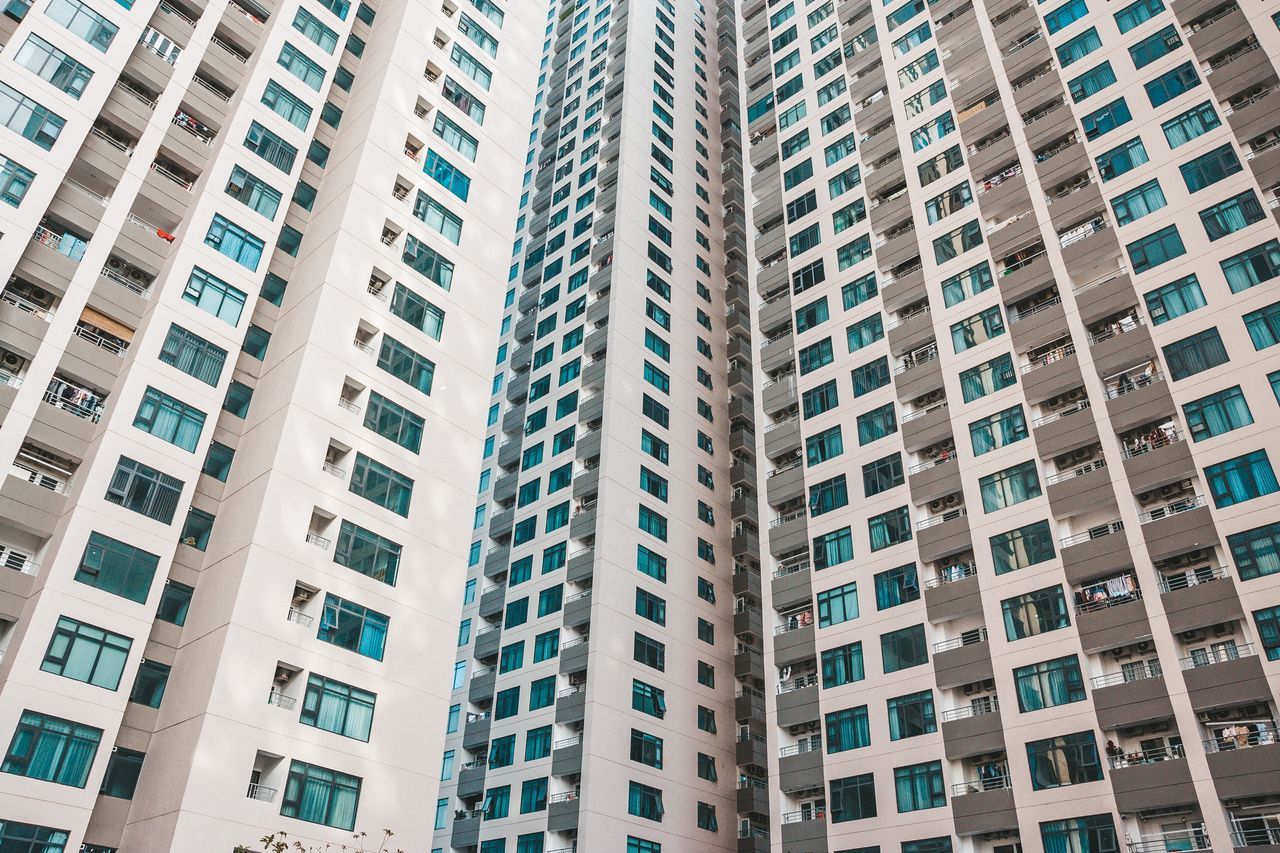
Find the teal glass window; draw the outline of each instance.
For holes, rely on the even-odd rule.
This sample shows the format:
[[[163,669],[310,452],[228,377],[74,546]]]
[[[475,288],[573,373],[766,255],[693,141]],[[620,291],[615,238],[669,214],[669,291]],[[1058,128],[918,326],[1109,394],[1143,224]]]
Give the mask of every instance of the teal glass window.
[[[1007,639],[1011,642],[1068,627],[1070,623],[1065,597],[1061,585],[1056,585],[1003,600],[1001,604]]]
[[[29,710],[23,710],[4,759],[0,771],[38,780],[84,789],[103,733],[100,729]]]
[[[64,616],[59,618],[40,666],[40,670],[113,691],[117,689],[132,645],[131,638]]]
[[[314,673],[309,676],[300,714],[300,723],[354,739],[367,742],[370,734],[376,700],[374,693]]]
[[[293,760],[290,765],[282,799],[281,816],[351,831],[354,827],[362,783],[361,778],[333,770]]]
[[[385,648],[386,636],[389,624],[389,617],[366,607],[327,593],[317,636],[319,640],[376,660],[382,660]]]

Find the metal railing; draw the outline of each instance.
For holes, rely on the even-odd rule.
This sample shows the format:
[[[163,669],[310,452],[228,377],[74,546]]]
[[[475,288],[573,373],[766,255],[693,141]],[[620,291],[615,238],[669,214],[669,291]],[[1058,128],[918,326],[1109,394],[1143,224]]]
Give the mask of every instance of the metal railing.
[[[81,321],[73,329],[73,334],[89,342],[103,350],[117,356],[123,357],[129,346],[128,342],[123,342],[109,338],[89,327]]]
[[[1222,752],[1280,743],[1275,725],[1264,723],[1249,723],[1247,730],[1244,723],[1229,727],[1233,730],[1229,735],[1226,728],[1216,737],[1204,739],[1202,745],[1207,753]]]
[[[930,405],[922,409],[904,414],[900,419],[900,423],[905,423],[923,417],[928,414],[948,407],[947,401],[942,401]]]
[[[1012,788],[1011,778],[1005,768],[1001,768],[1002,772],[997,775],[968,780],[953,784],[951,790],[953,796],[962,796],[990,791],[1008,789]]]
[[[1185,440],[1182,432],[1175,426],[1171,424],[1160,428],[1130,441],[1122,441],[1122,452],[1125,459],[1135,458],[1155,450]]]
[[[315,619],[312,616],[304,613],[300,610],[294,607],[290,607],[287,616],[287,620],[296,623],[305,627],[311,625]]]
[[[1115,399],[1164,380],[1163,374],[1157,370],[1139,375],[1136,379],[1125,374],[1115,380],[1115,385],[1108,379],[1106,395],[1108,399]]]
[[[798,755],[821,750],[823,745],[821,736],[815,736],[811,738],[793,745],[782,747],[779,750],[779,757],[786,757]]]
[[[1194,669],[1255,656],[1256,652],[1250,643],[1232,643],[1222,647],[1200,649],[1191,655],[1180,659],[1180,665],[1183,670]]]
[[[1025,374],[1050,364],[1064,360],[1077,353],[1073,342],[1068,342],[1040,356],[1031,359],[1030,363],[1021,367],[1021,373]]]
[[[1071,535],[1060,540],[1062,547],[1068,547],[1090,541],[1100,537],[1124,531],[1124,525],[1122,520],[1116,520],[1106,524],[1097,526],[1078,534]]]
[[[259,783],[249,783],[247,791],[247,798],[268,802],[273,802],[277,792],[277,789],[263,785]]]
[[[96,392],[54,376],[43,394],[43,401],[75,416],[95,423],[99,421],[106,402]]]
[[[1043,426],[1075,413],[1091,408],[1091,401],[1084,399],[1072,405],[1063,408],[1038,418],[1033,421],[1033,427]]]
[[[959,507],[924,519],[918,522],[916,526],[916,530],[923,530],[935,526],[960,518],[967,516],[967,509],[964,507]]]
[[[1092,472],[1106,469],[1107,465],[1105,458],[1100,457],[1068,470],[1045,477],[1046,486],[1070,480]]]
[[[939,569],[937,575],[926,580],[925,587],[930,589],[939,587],[946,584],[977,575],[977,567],[975,562],[960,562]]]
[[[1091,681],[1092,687],[1096,689],[1141,681],[1154,678],[1163,678],[1163,673],[1158,661],[1144,661],[1116,673],[1093,677]]]
[[[24,312],[49,322],[54,318],[54,309],[42,307],[6,290],[0,294],[0,300]]]
[[[1280,845],[1280,813],[1266,815],[1252,815],[1248,817],[1231,816],[1231,838],[1234,847]]]
[[[1144,524],[1171,517],[1178,514],[1206,506],[1206,499],[1200,495],[1193,495],[1138,514],[1139,522]]]
[[[826,819],[826,812],[825,808],[813,808],[782,813],[781,822],[784,824],[789,824]]]
[[[1212,849],[1208,836],[1202,829],[1187,829],[1140,836],[1139,840],[1127,840],[1128,853],[1165,853],[1169,851],[1208,851]]]
[[[305,536],[305,541],[322,549],[327,549],[331,543],[329,539],[320,535],[320,534],[308,531]]]
[[[777,684],[776,693],[780,695],[812,687],[817,686],[818,682],[818,678],[816,674],[809,674],[781,681]]]
[[[999,701],[997,695],[990,695],[973,699],[969,705],[943,711],[939,716],[942,722],[950,722],[982,715],[999,712]]]
[[[150,292],[147,285],[131,280],[105,265],[100,272],[102,276],[126,288],[145,299],[150,299]]]
[[[1172,744],[1168,746],[1155,748],[1146,748],[1136,751],[1126,753],[1122,752],[1108,756],[1109,766],[1113,769],[1152,764],[1164,761],[1181,759],[1185,758],[1185,752],[1183,746],[1179,744]]]
[[[272,689],[269,693],[267,700],[268,704],[274,705],[284,710],[290,710],[296,705],[296,698],[286,695],[278,690]]]
[[[322,471],[338,478],[344,478],[348,472],[332,462],[326,461],[322,465]]]
[[[973,645],[987,642],[988,636],[985,626],[962,633],[960,636],[951,639],[939,641],[933,644],[933,651],[937,653],[960,648],[964,646]]]
[[[1162,594],[1190,588],[1219,580],[1229,579],[1230,575],[1226,566],[1211,567],[1204,566],[1186,570],[1174,575],[1160,575],[1158,582],[1159,589]]]

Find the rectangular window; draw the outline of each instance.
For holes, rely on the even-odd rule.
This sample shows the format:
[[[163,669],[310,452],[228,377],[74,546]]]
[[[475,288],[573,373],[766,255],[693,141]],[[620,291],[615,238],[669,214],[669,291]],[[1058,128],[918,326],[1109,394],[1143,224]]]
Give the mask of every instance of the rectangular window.
[[[1093,731],[1086,731],[1046,739],[1028,742],[1026,748],[1033,790],[1043,790],[1062,786],[1102,780],[1103,774]]]
[[[1087,697],[1077,655],[1069,655],[1064,657],[1016,668],[1013,673],[1020,712],[1024,713],[1050,707],[1082,701]]]
[[[1158,325],[1181,316],[1206,305],[1205,297],[1196,276],[1192,274],[1146,293],[1144,299],[1154,325]]]
[[[1162,0],[1138,0],[1113,13],[1120,34],[1126,33],[1163,11],[1165,7]]]
[[[414,215],[434,230],[456,245],[460,242],[463,220],[451,212],[441,203],[419,190],[415,199],[413,211]]]
[[[835,779],[830,782],[830,804],[831,822],[836,823],[867,819],[876,817],[877,813],[873,773],[868,773],[855,776]]]
[[[195,452],[206,418],[205,413],[149,386],[144,393],[133,423],[135,427],[189,452]]]
[[[474,162],[476,158],[478,149],[478,142],[476,138],[462,129],[458,124],[450,119],[442,113],[437,112],[433,127],[433,133],[459,152],[470,161]]]
[[[1280,241],[1270,240],[1258,246],[1223,260],[1220,265],[1231,291],[1237,293],[1277,277],[1280,273]]]
[[[105,496],[106,500],[165,524],[171,524],[183,487],[182,481],[121,455]]]
[[[920,599],[920,588],[916,565],[911,563],[874,574],[877,610],[881,611]]]
[[[934,761],[894,769],[895,787],[898,813],[903,813],[946,806],[946,794],[940,761]]]
[[[923,624],[881,634],[881,648],[883,671],[887,674],[928,663],[928,653]]]
[[[1153,179],[1113,198],[1111,203],[1118,225],[1124,226],[1166,206],[1167,201],[1157,179]]]
[[[376,392],[371,392],[363,424],[367,428],[405,448],[415,453],[419,452],[425,420],[406,408]]]
[[[858,618],[857,587],[856,583],[849,583],[832,589],[821,591],[817,594],[818,627],[826,627]]]
[[[1192,63],[1187,61],[1143,85],[1153,108],[1157,108],[1176,97],[1200,85],[1201,80]]]
[[[1003,574],[1053,559],[1055,555],[1054,537],[1047,521],[1039,521],[989,538],[996,575]]]
[[[1061,67],[1065,68],[1103,46],[1101,40],[1095,28],[1092,27],[1082,33],[1064,42],[1057,47],[1056,51]]]
[[[912,540],[912,533],[908,507],[906,506],[869,518],[868,523],[871,550],[874,551]]]
[[[1064,594],[1060,584],[1003,600],[1001,603],[1007,638],[1010,642],[1069,627],[1070,623]]]
[[[451,62],[472,80],[488,91],[492,82],[492,72],[459,46],[455,44],[451,52]]]
[[[1274,471],[1265,450],[1261,449],[1204,468],[1205,480],[1216,507],[1220,509],[1280,491]]]
[[[1227,363],[1230,359],[1215,326],[1163,347],[1164,355],[1172,380],[1180,380]]]
[[[376,699],[376,694],[312,673],[308,679],[300,716],[300,723],[351,738],[367,742],[369,738]]]
[[[10,158],[0,156],[0,200],[16,208],[20,205],[36,176],[33,172]]]
[[[1237,385],[1229,389],[1197,399],[1183,405],[1185,418],[1192,440],[1198,442],[1253,423],[1252,416],[1241,388]]]
[[[93,71],[47,41],[37,35],[30,34],[15,56],[15,62],[73,98],[79,99],[92,76]]]
[[[404,249],[401,259],[410,267],[446,291],[450,290],[455,267],[454,263],[411,235],[406,235]]]
[[[866,705],[825,714],[825,744],[827,753],[832,754],[862,747],[869,746],[871,741],[869,731],[868,710]]]
[[[313,111],[303,100],[294,95],[274,80],[270,80],[267,84],[261,99],[262,103],[291,124],[301,130],[305,130],[309,124]]]
[[[76,581],[92,586],[139,603],[146,600],[159,560],[158,556],[134,547],[96,532],[91,532],[75,576]]]
[[[848,526],[814,538],[813,543],[814,566],[817,571],[849,561],[853,558],[853,551],[851,531]]]
[[[1102,107],[1081,117],[1081,125],[1087,139],[1094,140],[1127,123],[1132,120],[1132,115],[1124,98],[1120,98]]]
[[[277,63],[314,91],[320,92],[325,77],[325,73],[322,67],[307,57],[297,48],[286,41],[282,46]]]
[[[901,454],[894,453],[890,455],[866,464],[862,468],[862,472],[865,497],[870,497],[896,487],[904,483],[904,472]]]
[[[822,687],[826,689],[865,679],[861,642],[856,642],[825,650],[821,654],[821,669]]]
[[[1034,461],[1029,461],[983,477],[979,481],[984,511],[988,513],[1040,496],[1042,492]]]
[[[357,453],[349,488],[352,493],[362,497],[399,515],[407,517],[414,483],[412,479],[368,457],[361,453]]]
[[[971,423],[969,429],[973,451],[976,457],[1012,444],[1027,438],[1029,434],[1022,406],[1017,405]]]
[[[435,363],[384,333],[377,363],[380,368],[425,394],[430,394],[433,382]]]
[[[937,728],[932,690],[924,691],[888,699],[887,704],[891,740],[898,740],[933,733]]]
[[[1149,157],[1140,137],[1136,137],[1103,153],[1096,158],[1097,167],[1104,183],[1123,174],[1149,161]]]
[[[1040,833],[1045,850],[1081,851],[1096,851],[1096,853],[1117,853],[1121,850],[1111,814],[1099,814],[1090,816],[1040,823]]]
[[[389,617],[363,606],[327,593],[317,636],[319,640],[379,661],[383,659]]]
[[[1199,212],[1199,216],[1209,240],[1214,241],[1261,221],[1266,217],[1263,207],[1254,190],[1250,189]]]
[[[243,228],[215,213],[204,242],[232,260],[252,271],[256,271],[264,250],[264,242]]]
[[[855,398],[871,392],[888,384],[890,380],[890,374],[887,357],[882,357],[867,364],[859,366],[851,371],[854,394]]]
[[[117,689],[132,645],[131,638],[63,616],[59,618],[40,666],[41,670],[113,691]]]
[[[269,164],[288,174],[292,170],[298,151],[296,147],[286,142],[280,137],[253,120],[244,140],[244,147],[260,156]]]
[[[1171,24],[1138,41],[1128,49],[1136,69],[1141,69],[1181,46],[1182,40],[1175,26]]]
[[[1228,143],[1180,165],[1179,169],[1190,193],[1194,193],[1241,171],[1243,167],[1232,146]]]
[[[46,10],[47,16],[99,51],[105,53],[110,46],[119,28],[85,4],[76,0],[51,0]]]
[[[428,148],[428,152],[424,160],[423,172],[464,202],[468,199],[471,179],[446,159],[432,149]]]
[[[21,715],[3,762],[0,766],[0,771],[38,780],[84,789],[103,733],[100,729],[25,709]]]
[[[184,300],[193,304],[210,314],[223,320],[233,326],[237,326],[248,295],[199,267],[194,267],[182,296]]]
[[[1227,536],[1227,544],[1242,580],[1249,580],[1274,574],[1280,573],[1280,522],[1275,522]]]
[[[354,827],[362,783],[360,778],[333,770],[292,760],[282,799],[281,816],[351,831]]]
[[[857,427],[860,446],[864,446],[886,436],[897,432],[897,424],[893,403],[888,403],[857,417]]]
[[[402,546],[395,542],[344,519],[341,523],[333,561],[375,580],[394,586],[397,578]]]

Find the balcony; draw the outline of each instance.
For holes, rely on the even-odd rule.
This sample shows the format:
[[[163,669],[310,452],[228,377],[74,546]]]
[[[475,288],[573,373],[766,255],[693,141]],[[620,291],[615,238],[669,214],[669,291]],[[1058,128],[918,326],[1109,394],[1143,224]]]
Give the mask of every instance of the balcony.
[[[933,662],[937,686],[943,690],[993,678],[993,669],[986,629],[983,627],[967,631],[957,637],[935,643],[933,647]]]
[[[1125,815],[1196,803],[1198,799],[1182,746],[1178,744],[1152,748],[1109,756],[1110,778],[1119,811]]]
[[[1127,853],[1168,853],[1168,851],[1207,851],[1212,850],[1208,836],[1200,829],[1190,829],[1142,835],[1138,840],[1127,840]]]
[[[1065,313],[1060,296],[1055,294],[1034,305],[1016,310],[1010,306],[1008,312],[1010,333],[1015,347],[1021,350],[1026,350],[1041,347],[1050,342],[1061,337],[1067,330]]]
[[[1137,362],[1155,359],[1155,351],[1149,327],[1137,316],[1126,316],[1089,335],[1090,352],[1099,375],[1110,376],[1133,365]]]
[[[818,677],[813,673],[790,679],[778,685],[776,701],[778,726],[800,725],[811,722],[820,718],[818,699]]]
[[[1261,661],[1252,645],[1231,643],[1224,646],[1201,649],[1180,660],[1183,677],[1193,708],[1198,711],[1271,700]]]
[[[1190,495],[1161,506],[1139,513],[1142,533],[1152,560],[1161,560],[1188,551],[1215,545],[1218,538],[1211,514],[1203,495]]]
[[[1244,848],[1262,853],[1275,853],[1275,848],[1280,848],[1280,814],[1261,814],[1233,815],[1231,817],[1231,841],[1235,848]]]
[[[1119,573],[1133,565],[1123,521],[1117,520],[1092,527],[1082,532],[1063,538],[1060,542],[1063,565],[1068,581],[1075,585],[1109,572]]]
[[[1172,575],[1165,574],[1160,577],[1161,601],[1171,630],[1177,634],[1217,624],[1227,623],[1240,618],[1244,612],[1234,583],[1225,566],[1211,567],[1204,566]]]
[[[783,747],[779,752],[779,786],[784,792],[819,788],[823,786],[823,753],[821,736],[813,736],[794,745]]]
[[[781,819],[781,834],[785,845],[803,845],[804,850],[819,853],[827,849],[827,822],[825,808],[820,808],[784,813]]]
[[[1190,479],[1195,473],[1195,466],[1187,443],[1181,431],[1170,423],[1145,434],[1123,441],[1123,464],[1130,488],[1136,493],[1146,492],[1172,482]]]
[[[559,724],[573,724],[583,721],[585,714],[585,699],[586,689],[585,685],[579,685],[562,690],[557,694],[555,720]]]
[[[1119,672],[1093,678],[1091,683],[1093,700],[1100,727],[1106,731],[1147,724],[1172,717],[1173,711],[1161,668],[1156,660],[1129,663]]]
[[[811,580],[812,576],[809,557],[805,555],[798,560],[789,561],[786,565],[782,565],[773,573],[771,581],[772,602],[775,607],[784,608],[810,601],[812,594]]]
[[[276,788],[257,783],[250,783],[247,790],[246,798],[266,802],[274,802],[276,796],[278,792]]]
[[[976,563],[964,562],[946,566],[936,576],[926,580],[924,595],[928,617],[931,623],[937,624],[967,616],[981,614],[982,610],[981,595],[978,582]]]
[[[785,624],[779,626],[774,630],[773,649],[775,663],[779,666],[789,666],[814,657],[815,653],[814,638],[815,631],[812,612],[806,611],[798,615],[790,617]]]
[[[775,557],[793,552],[808,545],[807,509],[802,508],[782,515],[770,521],[769,536],[769,551]]]
[[[917,523],[915,538],[920,559],[925,562],[932,562],[946,555],[965,550],[972,546],[966,508],[962,506],[924,519]]]
[[[1006,768],[994,766],[995,771],[976,779],[958,783],[952,786],[951,808],[957,834],[961,837],[1015,831],[1018,826],[1017,817],[1011,781]]]
[[[969,705],[944,711],[939,715],[946,756],[950,761],[985,754],[1005,751],[1004,733],[998,697],[993,694],[974,698]]]
[[[1140,589],[1131,571],[1092,583],[1076,591],[1076,623],[1083,651],[1091,653],[1127,646],[1139,641],[1151,639],[1151,631]]]
[[[552,775],[561,777],[579,775],[582,769],[583,741],[582,735],[557,741],[554,745],[552,756]]]
[[[1125,433],[1163,414],[1172,412],[1174,407],[1167,384],[1162,373],[1150,367],[1146,367],[1125,373],[1107,380],[1107,407],[1112,426],[1117,433]]]
[[[1082,515],[1106,507],[1115,507],[1116,501],[1105,458],[1099,457],[1082,464],[1046,477],[1045,481],[1046,493],[1055,517],[1063,519]]]
[[[769,810],[769,789],[765,780],[744,775],[740,775],[736,793],[737,811],[741,814],[753,813],[758,814],[767,814]]]
[[[953,452],[944,457],[941,456],[911,467],[908,472],[908,484],[912,500],[918,504],[929,502],[960,491],[961,486],[958,458]]]
[[[950,412],[946,400],[902,415],[900,425],[905,449],[914,452],[938,443],[952,435]]]
[[[457,795],[460,799],[469,800],[482,796],[484,789],[484,783],[487,767],[487,762],[484,758],[464,764],[460,767],[457,778]]]
[[[1274,724],[1253,724],[1247,735],[1238,735],[1231,739],[1221,736],[1206,739],[1203,743],[1218,798],[1229,800],[1266,797],[1273,798],[1280,794],[1280,738]]]
[[[942,371],[936,343],[931,343],[926,346],[905,355],[894,369],[894,383],[899,401],[906,401],[922,396],[928,392],[942,387]]]
[[[1032,356],[1029,364],[1024,365],[1021,369],[1024,392],[1029,402],[1040,402],[1059,396],[1081,385],[1082,381],[1075,346],[1069,339],[1052,347],[1045,352]]]
[[[455,812],[450,839],[450,846],[455,849],[467,849],[477,847],[482,814],[481,810],[460,810]]]

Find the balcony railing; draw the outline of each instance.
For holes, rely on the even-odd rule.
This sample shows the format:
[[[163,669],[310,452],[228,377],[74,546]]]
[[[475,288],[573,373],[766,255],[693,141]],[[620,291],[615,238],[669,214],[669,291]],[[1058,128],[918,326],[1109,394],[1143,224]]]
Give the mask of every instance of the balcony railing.
[[[1021,373],[1026,374],[1053,363],[1064,360],[1077,352],[1073,342],[1068,341],[1044,354],[1031,359],[1030,363],[1021,367]]]
[[[296,623],[305,627],[311,625],[315,619],[311,615],[303,613],[302,611],[294,607],[290,607],[287,617],[288,621]]]
[[[38,470],[15,460],[11,465],[10,476],[14,477],[56,493],[66,495],[70,493],[70,483],[47,473]]]
[[[308,531],[305,536],[305,541],[322,549],[327,549],[331,543],[331,540],[315,532]]]
[[[816,674],[811,673],[801,676],[787,679],[778,683],[776,690],[777,694],[780,695],[808,688],[818,684],[818,679]]]
[[[1075,413],[1091,408],[1091,401],[1084,399],[1066,407],[1062,408],[1038,418],[1033,421],[1033,427],[1043,426]]]
[[[150,299],[150,292],[146,284],[131,280],[125,276],[112,269],[108,266],[104,266],[101,271],[102,276],[128,289],[134,293],[146,299]]]
[[[268,802],[273,802],[277,792],[277,789],[257,783],[250,783],[247,790],[247,798]]]
[[[1161,507],[1139,513],[1138,517],[1141,524],[1145,524],[1167,518],[1205,506],[1206,502],[1204,497],[1200,495],[1193,495],[1172,502]]]
[[[939,587],[945,584],[965,579],[976,575],[977,567],[975,562],[959,562],[939,569],[937,575],[926,580],[925,587],[930,589]]]
[[[1223,752],[1260,746],[1274,745],[1280,742],[1280,736],[1274,723],[1252,723],[1248,724],[1238,724],[1225,729],[1216,737],[1208,738],[1203,741],[1203,747],[1207,753]]]
[[[1117,520],[1061,539],[1061,546],[1068,547],[1087,542],[1100,537],[1125,531],[1123,521]]]
[[[78,323],[73,329],[73,334],[89,342],[95,346],[113,355],[123,357],[130,344],[117,338],[109,337],[82,323]]]
[[[919,410],[904,414],[900,419],[900,423],[905,423],[923,417],[928,414],[948,407],[948,404],[945,400],[931,405]]]
[[[997,712],[999,711],[999,703],[998,696],[992,695],[979,697],[972,700],[969,705],[943,711],[940,715],[941,722],[951,722]]]
[[[1108,380],[1106,394],[1108,399],[1115,399],[1164,380],[1163,374],[1156,369],[1149,372],[1143,373],[1135,378],[1126,373]]]
[[[322,470],[331,475],[340,479],[345,478],[347,471],[341,468],[334,463],[326,460],[322,465]]]
[[[1066,471],[1061,472],[1045,477],[1046,486],[1061,483],[1107,467],[1105,458],[1100,458],[1090,461]]]
[[[1000,767],[992,774],[954,784],[952,784],[952,796],[961,796],[997,790],[1008,789],[1012,787],[1011,779],[1006,768]]]
[[[1222,647],[1200,649],[1189,656],[1180,659],[1181,669],[1186,670],[1200,668],[1220,663],[1238,660],[1242,658],[1255,656],[1256,652],[1251,644],[1245,643],[1231,643]]]
[[[269,693],[267,702],[284,710],[290,710],[296,705],[296,698],[287,695],[277,690],[271,689]]]
[[[1101,676],[1096,676],[1091,679],[1092,688],[1096,689],[1141,681],[1154,678],[1160,678],[1164,675],[1158,661],[1145,661],[1126,668],[1120,672]]]
[[[1247,817],[1231,816],[1231,834],[1233,846],[1237,848],[1255,846],[1280,845],[1280,812],[1268,815],[1251,815]]]
[[[826,808],[816,807],[815,808],[805,809],[782,813],[781,823],[785,824],[789,824],[819,820],[824,820],[826,817]]]
[[[1152,764],[1164,761],[1181,759],[1185,758],[1185,752],[1183,746],[1179,744],[1173,744],[1168,746],[1155,748],[1143,749],[1127,753],[1123,752],[1107,756],[1111,768],[1115,769]]]
[[[933,652],[939,653],[960,648],[965,646],[983,643],[987,642],[988,636],[985,626],[962,633],[960,636],[951,639],[939,641],[933,644]]]
[[[1187,829],[1140,836],[1139,840],[1127,840],[1128,853],[1167,853],[1167,851],[1208,851],[1212,849],[1208,836],[1202,829]]]
[[[1075,590],[1077,614],[1099,611],[1140,600],[1143,596],[1133,573],[1123,573],[1118,575],[1091,582]]]
[[[1161,575],[1158,581],[1160,592],[1164,594],[1179,590],[1183,590],[1219,580],[1229,579],[1230,575],[1227,567],[1223,566],[1212,567],[1204,566],[1198,568],[1181,571],[1174,575]]]
[[[822,748],[822,740],[820,736],[815,736],[807,740],[803,741],[796,744],[780,748],[779,753],[779,757],[785,757],[798,755],[821,750]]]
[[[805,611],[800,613],[788,616],[782,624],[777,626],[774,631],[774,635],[780,635],[808,627],[812,627],[814,623],[813,615],[812,611]]]
[[[967,516],[967,509],[964,507],[959,507],[924,519],[918,522],[916,526],[917,530],[923,530],[935,526],[960,518]]]
[[[0,300],[26,313],[30,314],[47,322],[51,322],[54,316],[54,309],[42,307],[6,290],[0,294]]]
[[[1184,440],[1182,433],[1176,426],[1170,424],[1161,426],[1135,438],[1123,442],[1123,456],[1127,459],[1136,458],[1152,451]]]

